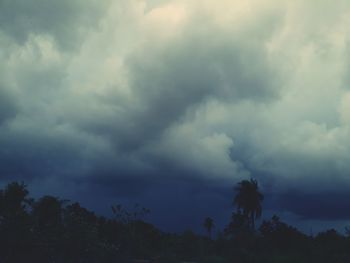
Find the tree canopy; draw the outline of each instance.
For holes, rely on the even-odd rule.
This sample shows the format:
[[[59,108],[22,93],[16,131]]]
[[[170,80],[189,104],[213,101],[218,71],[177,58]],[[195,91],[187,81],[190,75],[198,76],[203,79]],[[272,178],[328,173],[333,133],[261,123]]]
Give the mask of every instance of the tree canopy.
[[[262,195],[255,180],[238,182],[234,204],[238,207],[232,214],[232,218],[225,228],[223,233],[218,229],[218,236],[211,237],[211,231],[214,226],[214,220],[210,217],[205,218],[202,224],[209,235],[202,235],[189,230],[179,233],[168,233],[160,230],[152,224],[145,221],[145,216],[151,211],[136,204],[131,210],[121,205],[113,205],[110,218],[99,216],[83,207],[78,203],[47,195],[36,200],[31,198],[25,184],[14,182],[6,186],[0,193],[0,261],[6,263],[21,262],[61,262],[101,263],[118,262],[122,263],[137,262],[172,263],[188,261],[208,263],[219,262],[223,263],[236,262],[248,263],[293,262],[314,262],[321,263],[338,262],[343,263],[350,261],[350,239],[332,229],[319,234],[314,237],[306,235],[294,227],[280,220],[278,216],[263,221],[257,230],[253,229],[254,223],[250,221],[261,215],[261,207]]]

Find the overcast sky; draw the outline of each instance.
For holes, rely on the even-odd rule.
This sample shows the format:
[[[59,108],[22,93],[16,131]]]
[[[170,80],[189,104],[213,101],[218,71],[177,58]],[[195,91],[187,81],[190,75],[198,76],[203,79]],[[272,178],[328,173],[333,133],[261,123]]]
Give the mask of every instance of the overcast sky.
[[[180,230],[201,225],[204,217],[211,216],[222,225],[228,222],[233,194],[232,187],[242,179],[256,178],[265,196],[265,219],[275,213],[304,229],[346,225],[350,215],[350,48],[350,8],[348,1],[262,0],[60,0],[0,0],[0,181],[2,185],[15,180],[22,180],[28,184],[34,196],[49,194],[80,201],[86,206],[100,213],[110,215],[109,206],[114,203],[130,204],[138,202],[152,209],[150,220],[164,229]]]

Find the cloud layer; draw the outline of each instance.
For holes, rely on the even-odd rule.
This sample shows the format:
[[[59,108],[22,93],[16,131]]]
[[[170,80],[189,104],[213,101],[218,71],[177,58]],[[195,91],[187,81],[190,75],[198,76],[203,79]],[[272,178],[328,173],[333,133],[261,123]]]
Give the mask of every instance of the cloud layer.
[[[142,198],[151,206],[163,211],[159,196],[179,207],[191,199],[191,206],[203,202],[222,202],[228,195],[228,189],[241,179],[252,176],[258,179],[265,194],[276,196],[269,209],[285,210],[306,218],[347,219],[350,213],[333,213],[332,202],[336,203],[341,195],[346,193],[350,185],[350,96],[348,70],[350,9],[344,0],[335,5],[323,0],[315,4],[305,1],[212,1],[208,0],[130,1],[62,1],[56,3],[40,0],[21,1],[13,0],[0,2],[0,146],[0,171],[2,181],[24,179],[37,191],[77,196],[92,203],[88,196],[92,190],[100,200],[130,200]],[[319,213],[307,207],[315,207],[313,200],[321,200],[334,194],[334,199],[329,200],[329,213]],[[302,206],[295,205],[306,195],[314,196]],[[198,218],[208,211],[198,208]],[[229,207],[229,199],[222,207],[222,212]],[[180,195],[189,197],[175,202]],[[163,192],[167,188],[172,195]]]

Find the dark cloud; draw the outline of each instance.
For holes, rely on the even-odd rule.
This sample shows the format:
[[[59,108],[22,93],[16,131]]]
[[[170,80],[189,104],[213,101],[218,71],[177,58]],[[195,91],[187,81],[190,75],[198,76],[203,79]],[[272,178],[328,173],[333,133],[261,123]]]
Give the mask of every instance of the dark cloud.
[[[25,126],[27,130],[15,131],[11,125],[3,128],[2,127],[0,141],[2,145],[0,163],[1,175],[2,179],[23,180],[29,182],[38,177],[43,179],[47,176],[54,176],[58,174],[79,174],[82,168],[82,160],[85,159],[82,153],[84,146],[78,138],[60,137],[54,137],[48,132],[55,132],[42,130],[37,126],[38,130],[30,131],[31,127]]]
[[[18,105],[17,105],[15,96],[13,95],[1,86],[1,82],[0,84],[0,127],[7,120],[14,118],[16,114],[18,109]]]
[[[350,206],[348,201],[349,199],[349,194],[347,193],[322,192],[317,194],[297,193],[284,194],[279,197],[279,204],[278,209],[290,211],[303,219],[311,220],[323,220],[327,221],[334,220],[350,220]]]
[[[83,1],[65,1],[51,2],[44,0],[18,1],[19,0],[2,0],[0,3],[0,18],[1,30],[6,34],[12,37],[21,44],[25,43],[28,38],[31,34],[47,34],[52,35],[55,39],[62,47],[69,48],[75,47],[80,42],[79,37],[88,31],[90,27],[95,27],[98,23],[98,19],[103,13],[105,4],[93,0]]]

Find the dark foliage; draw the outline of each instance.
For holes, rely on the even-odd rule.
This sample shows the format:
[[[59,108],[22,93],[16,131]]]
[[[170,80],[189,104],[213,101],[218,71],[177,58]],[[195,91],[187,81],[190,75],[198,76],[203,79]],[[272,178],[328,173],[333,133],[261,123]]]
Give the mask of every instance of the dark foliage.
[[[235,186],[236,195],[234,199],[233,204],[237,206],[237,211],[247,217],[249,226],[254,230],[255,228],[255,219],[260,218],[262,214],[262,208],[261,203],[265,197],[259,192],[259,189],[257,181],[253,179],[250,180],[244,180],[237,184],[236,188]]]
[[[258,230],[254,230],[252,223],[252,213],[245,212],[242,201],[240,208],[232,214],[231,220],[223,232],[212,238],[210,234],[214,225],[212,218],[206,218],[203,225],[208,232],[208,236],[203,236],[196,234],[189,230],[181,234],[164,233],[142,219],[151,211],[138,205],[129,210],[121,205],[112,206],[113,219],[98,216],[84,208],[78,203],[74,203],[51,196],[45,196],[37,200],[29,198],[26,186],[22,183],[10,183],[5,189],[0,191],[0,262],[53,262],[57,263],[66,262],[88,263],[93,262],[118,262],[122,263],[135,262],[162,262],[166,263],[179,262],[227,263],[231,262],[250,263],[299,262],[324,263],[335,262],[341,263],[350,262],[350,237],[341,234],[332,229],[318,234],[314,237],[308,236],[291,226],[283,222],[276,216],[262,222]],[[248,191],[259,204],[251,206],[254,216],[261,214],[260,204],[262,195],[256,192],[257,188],[257,181],[247,181],[255,184],[253,191]]]

